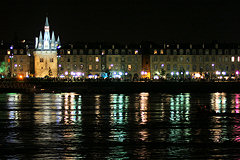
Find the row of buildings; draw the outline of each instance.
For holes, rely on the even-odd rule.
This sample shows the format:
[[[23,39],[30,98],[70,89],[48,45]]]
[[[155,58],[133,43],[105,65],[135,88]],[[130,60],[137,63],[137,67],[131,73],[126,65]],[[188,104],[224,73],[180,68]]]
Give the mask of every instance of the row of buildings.
[[[31,76],[40,77],[70,77],[93,78],[104,77],[130,79],[138,79],[142,78],[157,79],[161,77],[166,78],[206,78],[229,77],[238,77],[240,69],[240,44],[202,44],[198,45],[188,44],[156,44],[148,43],[123,45],[117,44],[84,44],[82,43],[61,45],[59,37],[55,39],[54,32],[50,33],[48,18],[46,18],[43,37],[41,32],[35,41],[35,45],[29,45],[25,42],[14,44],[7,44],[1,43],[0,48],[0,58],[1,62],[0,73],[3,76],[20,77],[27,77]]]

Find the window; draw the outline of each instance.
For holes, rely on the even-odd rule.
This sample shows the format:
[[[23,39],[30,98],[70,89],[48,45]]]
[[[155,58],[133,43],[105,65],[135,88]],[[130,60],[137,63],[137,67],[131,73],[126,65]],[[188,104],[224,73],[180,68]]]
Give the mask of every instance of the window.
[[[97,49],[95,49],[95,54],[99,54],[99,50]]]
[[[192,62],[196,62],[196,56],[193,56],[192,58]]]
[[[70,58],[67,58],[67,62],[70,62]]]
[[[93,54],[93,50],[91,49],[89,49],[88,52],[88,54]]]
[[[183,57],[180,57],[180,62],[183,62]]]
[[[121,62],[125,62],[125,57],[121,57]]]
[[[22,49],[20,49],[20,54],[23,54],[24,52],[24,50]]]
[[[80,54],[83,54],[83,49],[80,49]]]
[[[80,70],[83,70],[84,69],[84,65],[82,63],[80,66]]]
[[[96,65],[96,70],[100,69],[99,68],[99,65]]]
[[[205,62],[209,62],[209,56],[206,56],[205,60],[207,61]]]
[[[73,62],[76,62],[76,58],[77,59],[75,55],[73,58]]]
[[[113,61],[112,60],[112,57],[109,57],[109,62]]]
[[[89,57],[89,62],[92,62],[92,57]]]
[[[89,70],[92,70],[92,65],[89,65]]]
[[[69,50],[68,49],[67,54],[70,54],[72,52]]]
[[[173,51],[174,56],[175,55],[177,55],[177,50],[175,48]]]
[[[164,61],[164,57],[162,56],[160,56],[160,61]]]
[[[40,62],[43,62],[43,58],[40,58]]]
[[[99,62],[99,57],[95,57],[95,61],[98,62]]]
[[[154,66],[154,70],[157,70],[158,69],[158,65],[156,63]]]
[[[13,60],[15,61],[13,62],[17,62],[17,57],[15,56]]]
[[[183,49],[180,49],[180,53],[181,55],[185,52],[184,51]]]
[[[174,56],[173,59],[174,62],[177,62],[177,56]]]
[[[155,56],[154,55],[153,62],[157,62],[157,57]]]
[[[171,68],[169,63],[167,66],[167,70],[170,70]]]
[[[193,65],[192,68],[193,71],[196,71],[196,65]]]
[[[117,54],[119,54],[119,50],[117,49],[115,49],[114,53]]]
[[[240,56],[238,56],[238,62],[240,62]]]
[[[9,50],[8,49],[7,54],[10,55],[11,51]]]
[[[173,69],[173,70],[177,70],[177,64],[174,64]]]
[[[80,62],[83,62],[83,58],[81,56],[80,58]]]
[[[115,62],[118,62],[118,57],[115,57]]]
[[[186,62],[190,62],[190,58],[188,56],[186,59]]]
[[[228,57],[226,56],[224,60],[226,62],[228,62]]]
[[[231,58],[231,62],[234,62],[235,61],[235,57],[233,55]]]
[[[131,65],[128,65],[128,71],[131,71],[132,67]]]
[[[77,65],[75,63],[73,66],[73,70],[77,71],[75,70],[77,70]]]
[[[164,54],[164,52],[162,48],[160,51],[160,54]]]
[[[131,62],[132,61],[131,57],[128,57],[128,62]]]
[[[157,54],[157,50],[154,50],[154,54]]]
[[[53,62],[53,58],[50,58],[50,62]]]
[[[212,59],[213,63],[215,61],[215,57],[213,55]]]
[[[135,50],[135,55],[139,54],[138,53],[138,50]]]
[[[75,48],[73,51],[74,56],[75,55],[77,54],[77,50]]]

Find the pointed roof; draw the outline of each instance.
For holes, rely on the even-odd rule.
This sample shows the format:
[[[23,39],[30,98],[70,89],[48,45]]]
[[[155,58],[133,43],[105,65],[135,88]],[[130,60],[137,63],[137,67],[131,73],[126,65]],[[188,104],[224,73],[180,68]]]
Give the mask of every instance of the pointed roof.
[[[52,43],[55,43],[55,38],[54,31],[52,31]]]
[[[60,40],[59,35],[57,39],[58,44],[60,44]]]
[[[39,37],[39,41],[43,40],[42,39],[42,32],[40,31]]]
[[[48,17],[46,17],[45,26],[49,26]]]

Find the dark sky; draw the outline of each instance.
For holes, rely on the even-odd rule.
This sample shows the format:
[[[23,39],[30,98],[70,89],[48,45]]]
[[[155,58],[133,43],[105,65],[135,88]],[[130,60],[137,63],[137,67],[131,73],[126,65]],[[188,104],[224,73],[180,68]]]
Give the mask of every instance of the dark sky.
[[[228,42],[240,42],[240,14],[239,5],[229,1],[223,2],[219,0],[160,0],[156,1],[146,0],[64,0],[63,2],[58,0],[9,0],[0,5],[0,17],[1,21],[0,30],[0,39],[7,40],[13,39],[15,34],[20,39],[30,39],[34,40],[34,37],[39,35],[39,31],[43,29],[46,13],[48,13],[50,26],[55,32],[60,35],[61,41],[101,41],[128,42],[151,41],[159,42],[163,40],[170,41],[197,42],[217,40]]]

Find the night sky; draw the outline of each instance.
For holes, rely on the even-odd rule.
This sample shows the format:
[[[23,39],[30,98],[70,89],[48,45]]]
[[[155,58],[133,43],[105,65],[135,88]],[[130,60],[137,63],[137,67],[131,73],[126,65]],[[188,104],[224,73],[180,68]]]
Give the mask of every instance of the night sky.
[[[60,37],[62,42],[75,41],[94,42],[98,41],[115,42],[128,42],[151,41],[159,42],[164,40],[167,41],[193,42],[199,42],[217,40],[228,42],[240,42],[240,14],[239,5],[233,3],[228,1],[224,2],[217,0],[159,0],[157,1],[145,0],[65,0],[64,2],[56,0],[33,0],[29,1],[23,0],[11,0],[1,3],[0,8],[0,17],[1,21],[0,30],[0,39],[5,40],[11,40],[15,37],[22,39],[34,40],[34,37],[39,35],[39,31],[43,29],[46,14],[48,14],[50,26]]]

